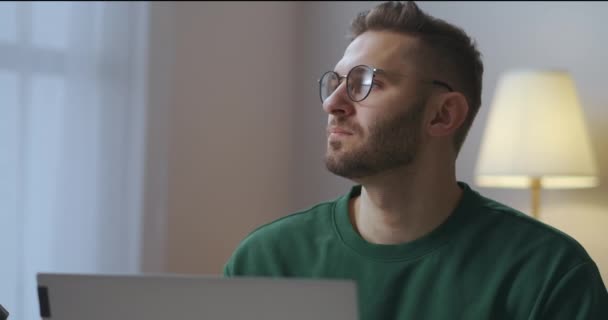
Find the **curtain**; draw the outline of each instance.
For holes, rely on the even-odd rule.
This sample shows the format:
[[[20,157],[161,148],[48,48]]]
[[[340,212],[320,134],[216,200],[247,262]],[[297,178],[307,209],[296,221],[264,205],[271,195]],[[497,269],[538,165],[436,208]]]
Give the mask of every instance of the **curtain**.
[[[0,2],[0,302],[11,314],[13,320],[39,319],[36,285],[36,272],[110,273],[134,273],[140,271],[140,258],[146,107],[146,50],[148,7],[147,3],[109,2]]]

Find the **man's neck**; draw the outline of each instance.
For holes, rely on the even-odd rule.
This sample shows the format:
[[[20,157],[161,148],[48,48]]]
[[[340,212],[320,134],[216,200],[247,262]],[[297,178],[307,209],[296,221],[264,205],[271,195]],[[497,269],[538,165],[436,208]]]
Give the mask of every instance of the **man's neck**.
[[[453,168],[448,168],[445,173],[434,170],[415,169],[410,168],[398,170],[362,183],[361,196],[351,199],[349,214],[354,227],[363,238],[372,243],[381,244],[398,244],[412,241],[426,235],[444,222],[456,207],[462,195],[462,189],[457,185]]]

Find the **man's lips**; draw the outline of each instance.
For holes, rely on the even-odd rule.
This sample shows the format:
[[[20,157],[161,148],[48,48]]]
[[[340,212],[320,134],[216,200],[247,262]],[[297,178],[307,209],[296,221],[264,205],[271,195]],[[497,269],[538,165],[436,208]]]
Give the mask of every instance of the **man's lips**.
[[[329,127],[327,131],[327,136],[329,141],[334,140],[340,140],[353,135],[353,132],[342,128],[336,127]]]
[[[326,131],[331,135],[350,135],[354,134],[352,132],[342,128],[336,127],[331,127]]]

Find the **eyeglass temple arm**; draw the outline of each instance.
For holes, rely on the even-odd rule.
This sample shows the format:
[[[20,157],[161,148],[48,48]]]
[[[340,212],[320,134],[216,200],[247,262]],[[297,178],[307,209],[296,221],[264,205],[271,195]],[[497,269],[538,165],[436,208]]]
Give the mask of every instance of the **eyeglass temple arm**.
[[[436,85],[438,85],[444,87],[450,91],[451,92],[453,92],[454,91],[452,87],[446,83],[438,80],[432,80],[431,82]]]

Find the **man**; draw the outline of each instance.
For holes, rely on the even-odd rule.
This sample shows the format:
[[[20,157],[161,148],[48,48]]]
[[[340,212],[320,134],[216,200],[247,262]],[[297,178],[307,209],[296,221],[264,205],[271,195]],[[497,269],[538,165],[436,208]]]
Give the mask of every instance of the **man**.
[[[326,165],[329,170],[356,183],[349,193],[337,199],[288,216],[261,227],[244,239],[225,266],[225,276],[251,276],[336,278],[356,280],[358,287],[361,319],[608,319],[608,296],[596,265],[577,242],[563,233],[493,200],[485,198],[455,177],[455,159],[480,105],[483,65],[474,43],[461,29],[425,14],[413,3],[383,3],[355,18],[351,27],[352,41],[333,71],[325,73],[319,81],[321,99],[328,118]]]

